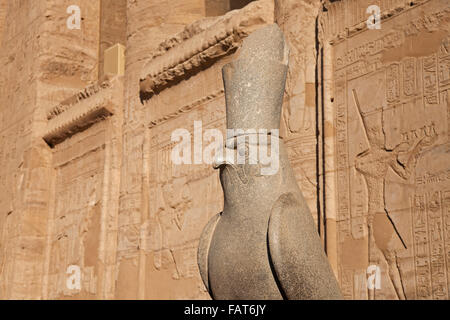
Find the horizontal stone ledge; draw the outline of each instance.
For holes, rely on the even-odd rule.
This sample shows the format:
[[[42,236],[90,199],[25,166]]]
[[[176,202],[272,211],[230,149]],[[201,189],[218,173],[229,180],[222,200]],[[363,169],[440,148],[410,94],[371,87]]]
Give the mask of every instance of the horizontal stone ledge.
[[[51,128],[43,138],[49,146],[53,148],[56,145],[60,143],[74,135],[79,132],[86,130],[94,124],[107,118],[113,115],[112,107],[106,106],[99,106],[86,113],[82,114],[63,125],[58,126],[54,128]]]
[[[110,87],[111,83],[107,80],[100,83],[98,83],[84,88],[80,91],[72,96],[66,99],[50,110],[47,114],[47,120],[51,120],[56,117],[68,110],[73,106],[88,98],[95,95],[101,91]]]
[[[74,135],[87,129],[97,122],[104,120],[115,114],[116,110],[121,107],[122,101],[121,95],[123,87],[121,78],[113,78],[108,84],[103,86],[91,95],[87,95],[81,99],[76,100],[74,99],[80,95],[78,94],[73,97],[75,102],[71,104],[60,113],[53,113],[53,115],[48,121],[46,130],[43,139],[51,148]]]
[[[140,78],[140,96],[142,104],[161,91],[186,79],[209,67],[222,58],[235,52],[245,37],[255,30],[264,25],[274,23],[274,13],[273,2],[269,0],[259,0],[251,3],[242,9],[232,11],[223,16],[217,18],[213,21],[206,19],[201,23],[197,23],[186,27],[183,32],[161,43],[158,49],[152,54],[151,59],[143,68]]]

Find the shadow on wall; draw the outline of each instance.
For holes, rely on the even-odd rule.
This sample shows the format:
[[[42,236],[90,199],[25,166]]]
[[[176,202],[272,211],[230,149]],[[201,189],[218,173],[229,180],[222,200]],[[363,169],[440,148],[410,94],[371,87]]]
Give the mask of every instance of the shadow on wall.
[[[251,2],[256,0],[205,0],[205,4],[206,16],[219,16],[224,14],[231,10],[240,9],[244,7]]]

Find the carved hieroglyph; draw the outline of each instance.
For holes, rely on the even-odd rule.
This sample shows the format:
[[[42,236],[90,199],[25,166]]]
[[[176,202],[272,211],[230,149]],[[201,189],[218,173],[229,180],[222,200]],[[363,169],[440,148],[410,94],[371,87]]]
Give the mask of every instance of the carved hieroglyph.
[[[432,0],[413,3],[380,1],[383,19],[379,30],[366,30],[364,16],[365,2],[341,1],[328,5],[322,17],[325,53],[332,56],[332,67],[329,71],[332,75],[334,89],[329,102],[334,108],[335,146],[335,164],[337,223],[337,261],[340,284],[346,299],[448,299],[450,280],[450,228],[449,193],[450,189],[449,162],[449,112],[448,93],[450,88],[449,73],[450,5],[448,1]],[[367,270],[380,270],[381,284],[371,290],[367,283]]]

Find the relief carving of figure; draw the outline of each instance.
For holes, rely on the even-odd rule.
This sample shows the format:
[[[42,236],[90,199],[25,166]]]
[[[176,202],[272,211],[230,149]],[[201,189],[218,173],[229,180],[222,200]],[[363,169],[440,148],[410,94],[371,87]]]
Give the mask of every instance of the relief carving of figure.
[[[402,142],[390,150],[385,148],[385,137],[383,129],[383,112],[381,108],[368,114],[362,111],[356,90],[352,90],[355,105],[362,121],[369,148],[356,156],[355,163],[355,168],[363,176],[367,186],[368,200],[367,222],[368,230],[368,247],[369,265],[380,265],[376,252],[377,248],[381,251],[388,265],[388,273],[399,299],[406,299],[397,259],[397,252],[406,249],[406,244],[396,228],[385,207],[384,189],[386,177],[389,167],[403,180],[408,180],[414,169],[421,151],[426,147],[430,146],[437,140],[437,134],[433,131],[421,138],[411,142]],[[375,290],[369,290],[369,299],[374,299]],[[405,163],[400,160],[401,156],[406,156],[407,159]]]

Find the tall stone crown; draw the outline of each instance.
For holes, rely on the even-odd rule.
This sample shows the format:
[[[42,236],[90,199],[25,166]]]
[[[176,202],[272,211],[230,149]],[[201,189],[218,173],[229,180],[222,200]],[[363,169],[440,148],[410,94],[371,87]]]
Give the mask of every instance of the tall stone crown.
[[[282,32],[276,24],[268,25],[254,32],[245,39],[239,53],[238,59],[224,66],[222,70],[226,96],[227,129],[268,129],[279,129],[280,125],[281,110],[288,65],[289,50]]]

